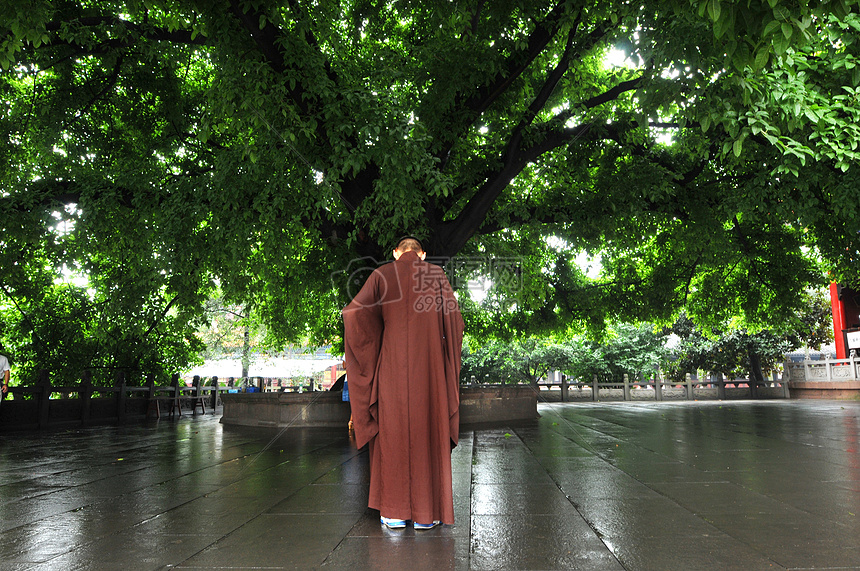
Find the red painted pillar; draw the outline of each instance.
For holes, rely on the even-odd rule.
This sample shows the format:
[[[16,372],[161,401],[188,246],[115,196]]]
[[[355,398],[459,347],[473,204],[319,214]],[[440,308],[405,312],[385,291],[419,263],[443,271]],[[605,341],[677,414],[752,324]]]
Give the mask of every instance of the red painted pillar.
[[[842,359],[847,358],[847,354],[845,346],[845,342],[843,334],[843,330],[846,326],[846,314],[845,307],[843,300],[839,299],[838,290],[838,285],[831,281],[830,288],[831,303],[833,322],[834,336],[837,358]]]

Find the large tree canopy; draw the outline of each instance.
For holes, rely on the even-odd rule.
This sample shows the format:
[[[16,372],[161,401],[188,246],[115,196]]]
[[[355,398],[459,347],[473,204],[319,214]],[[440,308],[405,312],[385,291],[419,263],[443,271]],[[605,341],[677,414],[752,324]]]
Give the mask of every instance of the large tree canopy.
[[[497,333],[565,327],[573,322],[600,324],[606,317],[668,321],[681,306],[701,322],[767,324],[789,320],[804,288],[824,278],[858,281],[858,149],[860,126],[857,1],[783,0],[643,0],[370,1],[366,0],[83,0],[0,1],[0,137],[0,201],[3,302],[26,313],[35,274],[64,267],[85,273],[108,321],[121,314],[138,339],[154,333],[167,315],[198,307],[217,279],[225,296],[265,316],[271,334],[287,339],[311,333],[319,340],[336,334],[343,300],[364,267],[385,257],[399,233],[422,235],[432,257],[455,260],[460,277],[489,276],[495,287],[481,311],[467,301],[471,330]],[[573,259],[582,250],[601,257],[602,277],[588,280]],[[625,65],[607,63],[611,49],[627,54]],[[66,225],[63,235],[54,230],[58,216]]]

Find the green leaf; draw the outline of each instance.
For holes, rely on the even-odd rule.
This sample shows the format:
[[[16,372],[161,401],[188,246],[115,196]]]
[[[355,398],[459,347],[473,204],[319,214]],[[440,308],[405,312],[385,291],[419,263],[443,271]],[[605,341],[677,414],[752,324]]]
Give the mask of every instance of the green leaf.
[[[715,37],[719,39],[731,28],[733,21],[732,23],[731,13],[728,11],[724,11],[721,18],[715,23]]]
[[[783,22],[787,22],[791,17],[791,11],[787,7],[774,5],[773,8],[773,14],[774,18],[778,20]]]
[[[780,22],[774,19],[770,19],[765,26],[762,35],[766,37],[766,36],[770,35],[776,31],[776,29],[780,27]]]
[[[763,44],[756,53],[755,62],[755,70],[762,70],[766,66],[769,59],[770,51],[770,45]]]
[[[740,139],[735,140],[732,146],[733,152],[735,156],[736,157],[740,157],[742,150],[743,138],[738,138]]]
[[[790,44],[790,39],[786,38],[784,34],[774,36],[773,44],[774,50],[777,55],[781,55],[785,53],[788,48]]]
[[[719,20],[721,12],[721,5],[720,0],[708,0],[707,8],[710,17],[712,21],[716,23]]]

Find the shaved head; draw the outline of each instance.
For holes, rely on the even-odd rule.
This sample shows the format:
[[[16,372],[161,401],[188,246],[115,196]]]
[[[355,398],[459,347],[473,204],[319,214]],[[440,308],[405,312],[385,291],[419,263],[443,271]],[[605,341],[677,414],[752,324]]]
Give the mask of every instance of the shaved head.
[[[423,246],[420,241],[416,238],[412,237],[403,237],[398,243],[395,249],[401,252],[410,251],[414,251],[420,253],[424,251]]]

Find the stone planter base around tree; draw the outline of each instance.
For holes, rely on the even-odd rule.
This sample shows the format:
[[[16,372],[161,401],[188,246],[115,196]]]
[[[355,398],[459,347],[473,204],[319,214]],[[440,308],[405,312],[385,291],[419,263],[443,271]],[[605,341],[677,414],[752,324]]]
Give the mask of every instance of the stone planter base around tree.
[[[537,407],[538,390],[526,385],[496,386],[465,388],[461,388],[460,395],[460,426],[484,423],[499,423],[532,420],[538,418]]]
[[[260,427],[346,427],[350,417],[349,403],[341,401],[341,392],[283,393],[222,393],[223,412],[221,422],[226,425]],[[461,388],[460,415],[461,425],[485,423],[499,423],[537,419],[537,392],[528,386],[491,386],[493,387]]]

